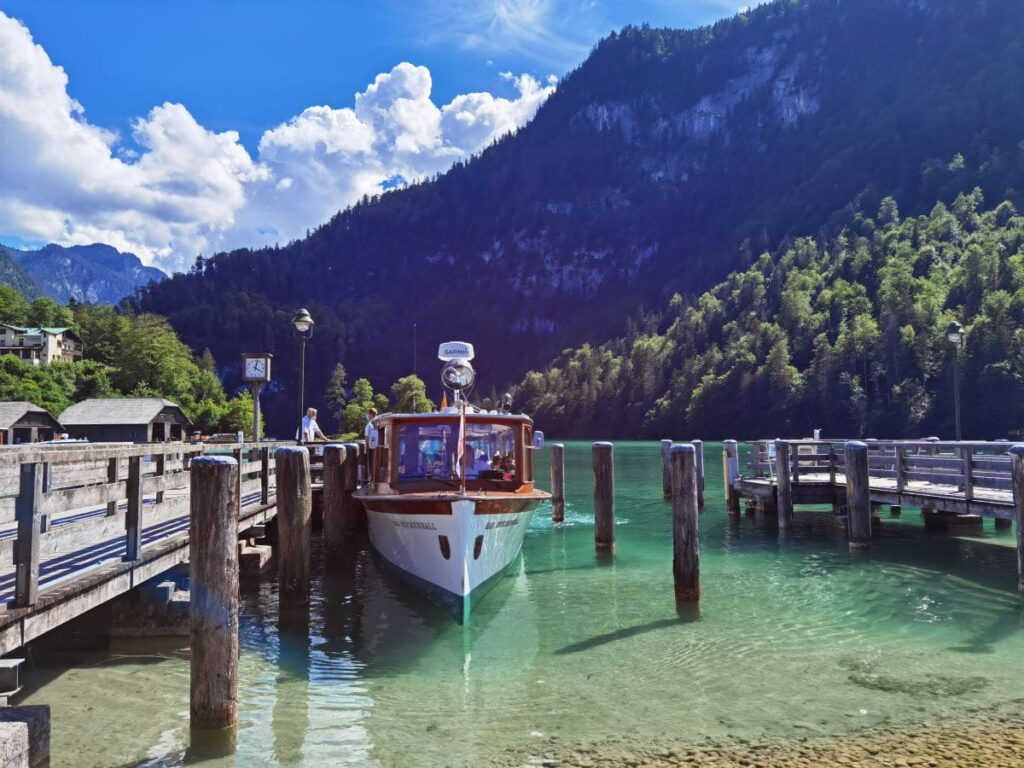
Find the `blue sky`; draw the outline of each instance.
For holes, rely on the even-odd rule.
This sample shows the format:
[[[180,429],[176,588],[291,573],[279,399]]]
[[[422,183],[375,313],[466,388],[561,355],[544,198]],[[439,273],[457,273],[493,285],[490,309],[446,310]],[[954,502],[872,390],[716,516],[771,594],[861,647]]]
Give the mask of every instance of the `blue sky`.
[[[33,174],[29,163],[34,149],[47,159],[34,124],[5,130],[6,154],[0,160],[32,182],[31,192],[39,193],[38,178],[53,178],[50,199],[69,202],[51,205],[38,198],[20,200],[24,213],[0,215],[0,240],[7,242],[79,242],[101,237],[169,269],[190,262],[196,251],[287,240],[390,177],[433,173],[529,118],[550,91],[553,80],[579,63],[599,38],[628,23],[691,28],[737,12],[739,4],[717,0],[453,0],[442,2],[315,0],[87,0],[0,0],[12,50],[0,86],[17,92],[27,111],[55,111],[54,140],[74,131],[86,146],[74,161],[94,155],[101,170],[83,168],[81,181],[61,172]],[[133,183],[150,194],[172,174],[176,178],[161,198],[128,214],[121,209]],[[308,193],[334,174],[350,180],[331,191],[327,207],[310,210]],[[346,162],[325,166],[310,148],[333,143]],[[183,178],[190,151],[210,166],[201,180]],[[287,211],[289,217],[259,225],[266,215],[246,212],[261,199],[273,211]],[[86,200],[89,176],[111,180],[103,199]],[[403,98],[419,106],[413,116],[390,122]],[[468,135],[453,121],[457,113],[476,126]],[[186,212],[195,219],[190,229],[179,222]],[[37,79],[40,72],[38,93],[21,87]],[[192,185],[197,193],[191,201],[180,191]],[[15,146],[21,135],[29,147]],[[397,70],[404,61],[417,67]]]

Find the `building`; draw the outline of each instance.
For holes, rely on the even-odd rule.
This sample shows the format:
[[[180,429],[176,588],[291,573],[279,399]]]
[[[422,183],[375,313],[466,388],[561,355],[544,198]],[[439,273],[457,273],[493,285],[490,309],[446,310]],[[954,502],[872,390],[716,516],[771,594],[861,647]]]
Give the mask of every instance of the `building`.
[[[61,424],[45,409],[29,402],[15,401],[13,402],[0,402],[0,445],[20,444],[54,440],[63,430]]]
[[[23,361],[36,366],[45,366],[52,362],[75,362],[83,357],[83,345],[81,339],[68,327],[28,327],[9,325],[0,325],[0,354],[13,354]]]
[[[86,439],[92,442],[152,442],[181,441],[188,433],[191,422],[178,405],[159,397],[134,398],[88,399],[71,406],[60,415],[60,422],[71,439]]]

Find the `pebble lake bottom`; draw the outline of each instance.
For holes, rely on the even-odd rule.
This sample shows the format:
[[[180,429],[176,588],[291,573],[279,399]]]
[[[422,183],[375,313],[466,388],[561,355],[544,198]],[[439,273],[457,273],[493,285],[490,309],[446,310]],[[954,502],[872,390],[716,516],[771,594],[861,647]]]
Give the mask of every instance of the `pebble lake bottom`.
[[[462,628],[364,552],[335,573],[326,572],[317,547],[308,632],[278,625],[276,585],[270,580],[242,597],[238,753],[205,766],[761,765],[1022,765],[1024,614],[1016,589],[1014,531],[994,531],[991,519],[979,537],[926,534],[915,509],[891,520],[883,507],[881,535],[867,554],[850,555],[845,536],[813,523],[815,514],[797,510],[797,528],[788,535],[753,517],[728,518],[722,493],[721,444],[706,443],[706,508],[700,518],[703,597],[698,615],[677,615],[672,584],[671,508],[661,497],[660,445],[653,443],[616,443],[617,546],[612,559],[594,553],[590,443],[566,444],[567,522],[553,529],[548,504],[537,511],[525,541],[523,556],[478,607],[469,624]],[[132,640],[71,658],[33,654],[24,701],[52,706],[52,766],[181,765],[188,742],[188,641]],[[536,455],[536,473],[546,488],[549,451]]]

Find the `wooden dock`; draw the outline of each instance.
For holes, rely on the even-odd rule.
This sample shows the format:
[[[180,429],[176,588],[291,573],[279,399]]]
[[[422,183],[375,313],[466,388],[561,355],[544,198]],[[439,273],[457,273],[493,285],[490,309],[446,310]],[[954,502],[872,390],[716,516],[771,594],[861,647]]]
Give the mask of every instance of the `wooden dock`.
[[[160,443],[156,444],[83,444],[0,447],[0,654],[5,654],[93,608],[189,560],[190,461],[202,454],[227,454],[239,462],[240,532],[270,518],[276,512],[276,481],[274,449],[283,443],[266,442],[231,444]]]

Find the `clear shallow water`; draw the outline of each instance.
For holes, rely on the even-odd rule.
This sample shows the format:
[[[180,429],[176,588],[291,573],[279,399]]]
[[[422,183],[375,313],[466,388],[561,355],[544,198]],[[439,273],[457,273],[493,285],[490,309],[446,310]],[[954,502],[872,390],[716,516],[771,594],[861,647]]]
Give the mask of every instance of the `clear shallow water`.
[[[510,748],[589,742],[617,736],[684,741],[845,734],[882,722],[911,722],[1006,702],[1021,695],[1024,642],[1022,603],[1016,594],[1016,562],[1012,534],[992,531],[970,539],[925,534],[914,509],[891,521],[883,509],[884,534],[865,557],[848,554],[846,542],[798,511],[798,528],[786,537],[754,518],[728,519],[723,502],[720,445],[706,444],[707,507],[700,520],[703,594],[699,617],[676,615],[671,574],[671,511],[661,498],[659,445],[652,443],[616,443],[617,547],[614,559],[597,558],[593,549],[590,443],[569,443],[566,450],[567,524],[552,528],[546,506],[534,517],[521,561],[481,604],[469,627],[460,627],[365,553],[338,573],[325,573],[318,563],[308,631],[279,626],[274,584],[243,597],[238,755],[210,765],[483,765]],[[56,668],[39,656],[25,702],[52,705],[54,766],[178,765],[188,742],[188,650],[164,641],[131,641]],[[546,477],[548,451],[537,456],[538,477]]]

